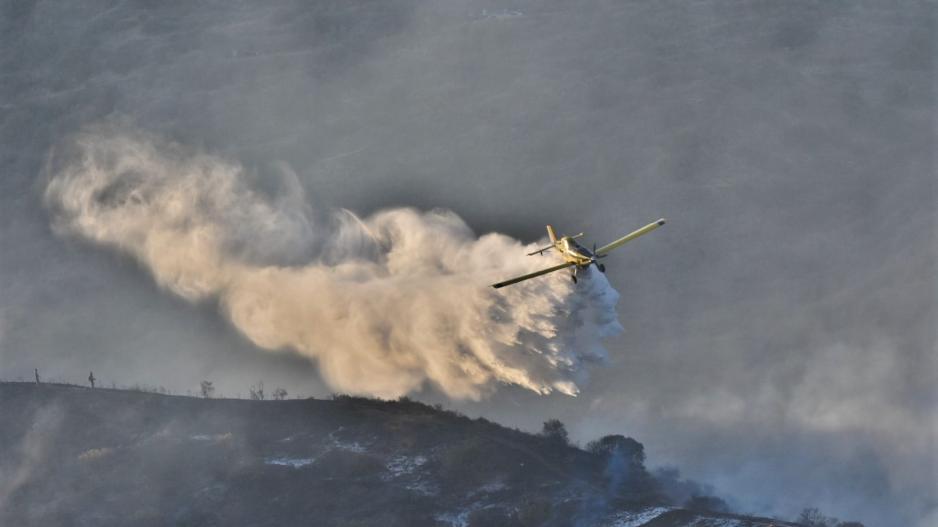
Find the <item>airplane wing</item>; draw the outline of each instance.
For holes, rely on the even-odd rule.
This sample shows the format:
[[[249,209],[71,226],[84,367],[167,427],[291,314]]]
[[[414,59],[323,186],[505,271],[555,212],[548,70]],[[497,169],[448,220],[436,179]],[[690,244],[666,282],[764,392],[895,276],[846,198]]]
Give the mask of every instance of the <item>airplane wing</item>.
[[[530,253],[527,253],[528,257],[536,254],[543,254],[545,251],[556,248],[555,247],[552,243],[552,245],[547,246]]]
[[[495,284],[491,287],[498,288],[510,285],[533,278],[556,271],[575,265],[573,262],[566,262],[564,263],[528,274],[501,282]]]
[[[594,252],[596,256],[602,256],[626,243],[655,229],[665,224],[666,220],[662,218],[639,229],[602,247],[598,248]]]

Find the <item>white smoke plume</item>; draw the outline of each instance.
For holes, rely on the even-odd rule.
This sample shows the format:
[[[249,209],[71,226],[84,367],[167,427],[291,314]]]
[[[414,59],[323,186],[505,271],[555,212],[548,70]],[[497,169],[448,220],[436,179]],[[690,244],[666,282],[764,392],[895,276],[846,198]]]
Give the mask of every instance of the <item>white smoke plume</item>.
[[[132,256],[147,268],[161,287],[191,302],[215,302],[235,327],[258,347],[268,350],[291,350],[316,362],[328,384],[337,391],[391,398],[419,390],[428,380],[452,398],[479,399],[500,383],[514,384],[544,395],[556,391],[574,396],[585,375],[584,364],[606,357],[600,340],[621,331],[615,308],[619,296],[601,273],[593,271],[575,287],[563,272],[494,291],[489,283],[550,265],[555,259],[524,256],[533,248],[502,234],[475,235],[455,213],[439,210],[424,212],[400,207],[361,218],[346,210],[316,214],[309,206],[295,175],[284,169],[280,192],[262,192],[255,176],[236,162],[197,152],[136,130],[107,126],[86,129],[50,155],[45,200],[56,230]]]

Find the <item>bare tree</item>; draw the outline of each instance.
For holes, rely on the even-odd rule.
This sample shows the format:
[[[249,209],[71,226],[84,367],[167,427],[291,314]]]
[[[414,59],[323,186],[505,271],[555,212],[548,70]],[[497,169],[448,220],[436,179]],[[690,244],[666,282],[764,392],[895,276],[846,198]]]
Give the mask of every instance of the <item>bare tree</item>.
[[[211,381],[204,380],[200,382],[201,394],[203,398],[211,398],[215,391],[213,384]]]
[[[826,516],[817,508],[812,507],[803,509],[797,520],[801,524],[805,525],[807,527],[837,527],[838,520]]]
[[[88,380],[92,389],[96,388],[95,387],[95,383],[96,379],[93,374],[93,372],[89,372]]]
[[[282,400],[286,398],[288,394],[287,390],[280,387],[278,387],[273,391],[272,395],[275,400]]]
[[[36,384],[40,384],[40,377],[38,373],[38,368],[37,368],[35,369],[34,370],[35,376],[35,380]]]
[[[265,397],[263,381],[260,381],[257,386],[252,385],[249,389],[250,391],[250,398],[253,400],[265,400]]]

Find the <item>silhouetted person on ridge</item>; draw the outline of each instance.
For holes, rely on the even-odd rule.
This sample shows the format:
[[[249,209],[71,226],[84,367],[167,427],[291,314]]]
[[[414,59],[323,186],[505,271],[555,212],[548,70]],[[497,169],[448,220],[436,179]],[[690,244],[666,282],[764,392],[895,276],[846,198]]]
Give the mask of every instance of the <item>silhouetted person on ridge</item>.
[[[40,384],[40,377],[38,373],[38,368],[36,368],[35,370],[34,368],[35,376],[35,380],[36,384]]]
[[[95,385],[95,377],[93,376],[93,372],[90,372],[89,375],[88,380],[90,384],[92,389],[94,389]]]

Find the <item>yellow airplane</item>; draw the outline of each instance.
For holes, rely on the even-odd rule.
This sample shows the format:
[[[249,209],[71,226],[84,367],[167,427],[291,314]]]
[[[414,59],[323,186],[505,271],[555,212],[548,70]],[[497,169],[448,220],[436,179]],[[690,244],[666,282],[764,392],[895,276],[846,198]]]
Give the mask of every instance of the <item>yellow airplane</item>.
[[[542,254],[546,251],[554,249],[560,252],[564,259],[564,263],[528,274],[494,284],[493,288],[500,288],[566,268],[573,267],[571,278],[575,284],[577,280],[577,270],[588,268],[590,264],[595,264],[600,272],[605,272],[605,266],[597,260],[606,257],[609,252],[634,239],[650,232],[665,224],[666,220],[662,218],[612,242],[597,249],[594,243],[592,252],[580,245],[574,240],[583,237],[583,232],[573,236],[563,236],[558,239],[551,225],[545,226],[552,244],[532,252],[527,255]]]

